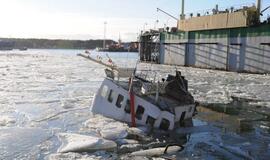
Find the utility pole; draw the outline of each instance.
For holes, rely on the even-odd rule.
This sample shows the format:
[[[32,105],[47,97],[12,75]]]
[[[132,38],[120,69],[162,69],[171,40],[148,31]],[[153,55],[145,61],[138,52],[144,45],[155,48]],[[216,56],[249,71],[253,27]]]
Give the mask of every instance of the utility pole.
[[[257,7],[258,20],[260,23],[261,10],[261,0],[257,0],[256,9]]]
[[[158,27],[159,20],[156,20],[154,25],[154,29],[157,29]]]
[[[107,22],[105,20],[104,25],[104,35],[103,48],[104,50],[106,47],[106,28]]]
[[[182,6],[181,6],[182,8],[180,18],[182,20],[186,19],[185,18],[185,2],[186,1],[182,0]]]
[[[146,26],[149,24],[145,23],[144,22],[143,28],[143,32],[147,31],[146,30]]]
[[[256,3],[257,10],[260,14],[261,10],[261,0],[257,0],[257,5]]]

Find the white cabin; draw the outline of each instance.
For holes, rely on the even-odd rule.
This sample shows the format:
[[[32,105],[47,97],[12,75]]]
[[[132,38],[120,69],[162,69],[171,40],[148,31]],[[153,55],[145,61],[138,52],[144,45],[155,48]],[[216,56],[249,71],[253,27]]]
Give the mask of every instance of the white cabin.
[[[168,111],[170,110],[165,110],[161,108],[157,104],[151,103],[153,102],[149,96],[145,97],[137,94],[135,94],[135,111],[136,121],[135,119],[137,125],[147,125],[164,130],[173,130],[175,127],[180,126],[180,122],[186,119],[192,118],[195,110],[195,104],[184,105],[174,106],[174,110]],[[93,113],[101,114],[107,117],[126,122],[131,123],[130,105],[130,101],[128,89],[128,82],[117,82],[109,78],[105,78],[100,88],[95,96],[94,100],[92,104],[92,109],[91,107]],[[168,98],[165,100],[168,101]],[[159,98],[162,99],[162,97]]]

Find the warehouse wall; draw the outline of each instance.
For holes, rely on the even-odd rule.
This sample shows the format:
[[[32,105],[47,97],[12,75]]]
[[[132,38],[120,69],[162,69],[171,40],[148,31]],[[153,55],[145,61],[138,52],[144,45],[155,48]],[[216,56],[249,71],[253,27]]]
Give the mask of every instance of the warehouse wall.
[[[244,70],[254,72],[265,72],[270,71],[270,49],[269,45],[262,45],[262,43],[269,42],[270,44],[270,37],[248,37],[246,40],[246,46],[243,47],[243,50],[245,47],[245,58],[243,62],[242,66],[244,66]]]
[[[256,18],[257,12],[255,11],[257,11],[256,7],[250,7],[249,9],[231,13],[232,12],[221,13],[213,15],[205,15],[197,17],[192,17],[188,19],[180,20],[178,22],[178,30],[189,31],[205,30],[216,29],[232,28],[241,27],[245,27],[250,25],[257,21],[257,16]]]
[[[225,13],[214,15],[205,16],[199,17],[195,17],[188,19],[184,20],[180,20],[178,23],[179,29],[186,31],[206,30],[213,29],[219,29],[233,27],[243,27],[247,26],[247,15],[246,17],[247,12],[245,11],[241,12],[229,13]]]
[[[263,25],[258,27],[232,29],[214,30],[190,32],[183,32],[175,34],[169,33],[171,34],[166,33],[161,38],[162,47],[160,57],[162,64],[183,65],[198,67],[202,68],[219,69],[241,72],[266,73],[270,73],[270,25]]]
[[[228,70],[233,71],[237,71],[241,72],[245,71],[257,73],[270,73],[270,58],[270,46],[269,48],[270,40],[270,34],[269,25],[262,25],[264,26],[248,28],[243,30],[239,29],[232,30],[230,33],[230,43],[228,58]]]
[[[187,65],[205,68],[224,69],[226,69],[227,55],[227,45],[228,41],[227,32],[226,30],[222,30],[218,32],[216,31],[208,32],[210,31],[195,32],[191,32],[189,38],[190,36],[190,42],[188,46],[187,57],[188,55],[188,60]]]
[[[185,65],[185,59],[186,49],[186,45],[172,44],[170,44],[165,46],[166,54],[164,60],[164,64],[183,65]]]
[[[162,35],[165,37],[161,37],[163,43],[160,45],[162,45],[161,48],[162,52],[160,53],[161,57],[160,60],[162,64],[182,65],[185,65],[186,49],[186,44],[188,41],[188,33],[186,32],[178,32],[180,33],[168,34]]]

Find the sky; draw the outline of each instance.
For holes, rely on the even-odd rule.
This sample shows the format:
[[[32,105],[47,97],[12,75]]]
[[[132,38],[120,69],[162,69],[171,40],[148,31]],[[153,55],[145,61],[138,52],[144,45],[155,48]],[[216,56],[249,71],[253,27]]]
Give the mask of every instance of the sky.
[[[160,28],[166,26],[174,27],[177,24],[175,20],[160,12],[156,12],[158,7],[164,10],[178,18],[181,10],[181,0],[0,0],[0,37],[13,38],[38,38],[61,39],[78,39],[82,40],[93,39],[103,39],[104,35],[104,22],[106,22],[106,38],[116,40],[120,38],[124,41],[135,41],[141,30],[147,30],[151,28]],[[195,13],[199,12],[204,13],[212,8],[217,4],[219,4],[220,8],[228,8],[231,6],[251,5],[256,3],[256,0],[186,0],[185,9],[185,13]],[[263,0],[263,8],[270,5],[270,0]],[[270,13],[268,11],[265,16]]]

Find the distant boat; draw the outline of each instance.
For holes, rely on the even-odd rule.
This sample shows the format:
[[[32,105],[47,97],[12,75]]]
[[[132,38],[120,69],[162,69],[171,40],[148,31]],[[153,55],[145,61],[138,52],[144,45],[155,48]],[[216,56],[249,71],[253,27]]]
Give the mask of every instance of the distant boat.
[[[23,47],[18,49],[21,51],[25,51],[29,49],[27,47]]]
[[[96,50],[98,52],[109,52],[109,49],[107,48],[101,48],[97,47]]]
[[[110,48],[96,48],[96,51],[99,52],[138,52],[138,49],[128,48],[120,47],[116,45],[112,45],[110,46],[108,47]]]
[[[100,48],[96,48],[96,51],[99,52],[138,52],[138,44],[137,42],[123,43],[122,42],[120,38],[119,39],[118,43],[113,43],[109,45],[106,47]]]

